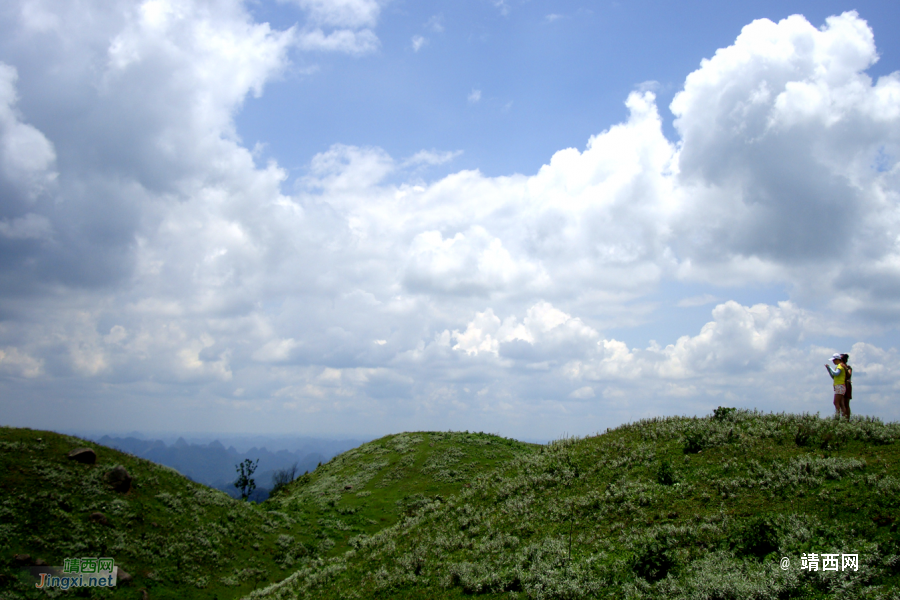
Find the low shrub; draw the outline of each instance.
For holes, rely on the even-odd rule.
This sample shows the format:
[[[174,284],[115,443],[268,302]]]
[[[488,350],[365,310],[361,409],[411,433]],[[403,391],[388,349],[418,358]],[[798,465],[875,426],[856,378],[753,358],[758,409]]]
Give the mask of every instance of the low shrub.
[[[656,475],[657,482],[663,485],[669,486],[674,484],[677,480],[676,474],[671,465],[667,460],[662,460],[657,468]]]

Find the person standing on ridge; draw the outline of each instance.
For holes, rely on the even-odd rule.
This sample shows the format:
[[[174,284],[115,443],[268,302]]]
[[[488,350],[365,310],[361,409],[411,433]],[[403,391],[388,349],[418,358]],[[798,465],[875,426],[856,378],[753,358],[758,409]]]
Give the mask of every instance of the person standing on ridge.
[[[844,413],[845,409],[845,402],[844,397],[846,390],[846,366],[842,361],[840,354],[835,353],[832,358],[832,362],[836,368],[832,368],[832,366],[826,363],[826,368],[833,379],[835,415],[838,419]],[[849,414],[844,415],[849,419]]]
[[[844,401],[845,415],[849,420],[850,414],[850,410],[849,403],[852,398],[852,383],[851,381],[853,368],[848,364],[849,358],[849,354],[841,354],[841,360],[846,369],[845,388]]]

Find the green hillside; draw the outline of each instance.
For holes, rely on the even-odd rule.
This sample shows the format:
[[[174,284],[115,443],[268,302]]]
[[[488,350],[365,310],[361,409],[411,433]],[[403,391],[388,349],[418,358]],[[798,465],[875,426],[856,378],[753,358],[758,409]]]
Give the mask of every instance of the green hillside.
[[[522,452],[533,451],[529,445],[482,434],[401,434],[377,440],[333,459],[289,486],[277,498],[259,505],[235,501],[225,494],[189,480],[173,470],[88,441],[50,432],[2,427],[0,435],[0,599],[46,597],[47,593],[36,589],[20,567],[38,562],[61,566],[66,558],[109,556],[134,578],[130,584],[110,590],[78,589],[50,593],[89,597],[138,598],[143,588],[151,599],[233,599],[290,575],[295,567],[342,554],[355,537],[373,534],[414,510],[425,498],[448,497],[463,488],[467,480]],[[135,479],[129,492],[122,494],[111,489],[104,476],[119,464]],[[97,464],[82,464],[66,458],[71,450],[86,447],[96,451]]]
[[[270,510],[277,510],[291,516],[301,527],[294,544],[318,548],[318,555],[339,556],[368,537],[413,514],[423,506],[444,501],[471,485],[478,476],[494,472],[515,457],[535,454],[541,447],[482,433],[425,432],[390,435],[339,455],[313,472],[302,477],[262,505]],[[308,555],[301,550],[292,554],[299,559]]]
[[[29,429],[0,428],[0,598],[86,597],[123,598],[175,599],[402,598],[678,598],[702,600],[785,598],[900,598],[900,425],[858,418],[848,423],[806,415],[775,415],[719,408],[711,417],[653,419],[622,427],[599,436],[536,446],[481,433],[407,433],[384,437],[343,454],[303,476],[261,505],[244,503],[190,481],[170,469],[77,438]],[[110,556],[135,579],[112,590],[37,591],[22,573],[22,553],[53,566],[73,557]],[[119,464],[135,478],[127,494],[113,491],[104,476]],[[823,554],[858,555],[858,569],[824,570]],[[91,465],[70,461],[66,454],[77,447],[93,447],[99,460]],[[818,553],[819,571],[801,570],[801,555]]]
[[[517,455],[494,471],[470,474],[469,485],[456,495],[431,494],[426,486],[397,523],[375,534],[354,536],[349,553],[305,561],[287,580],[249,594],[250,599],[324,598],[459,598],[473,595],[488,598],[666,598],[716,599],[793,598],[898,598],[900,586],[900,425],[858,418],[849,423],[804,415],[771,415],[720,408],[710,418],[671,418],[642,421],[593,438],[562,441]],[[333,483],[320,478],[316,487],[292,489],[293,496],[308,505],[312,497],[348,510],[355,506],[341,490],[336,471]],[[823,553],[843,562],[846,555],[857,555],[859,569],[824,570]],[[803,554],[817,553],[817,571],[800,569]],[[358,474],[349,469],[340,472],[348,483]],[[387,481],[383,506],[394,491]],[[782,556],[791,562],[781,569]]]

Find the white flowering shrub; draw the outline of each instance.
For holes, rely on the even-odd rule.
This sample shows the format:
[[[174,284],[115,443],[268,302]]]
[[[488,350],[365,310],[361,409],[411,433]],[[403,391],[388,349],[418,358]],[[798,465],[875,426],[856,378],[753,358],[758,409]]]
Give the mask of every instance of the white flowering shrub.
[[[181,501],[181,499],[167,492],[161,492],[154,497],[161,502],[166,508],[175,513],[179,514],[184,512],[184,507]]]

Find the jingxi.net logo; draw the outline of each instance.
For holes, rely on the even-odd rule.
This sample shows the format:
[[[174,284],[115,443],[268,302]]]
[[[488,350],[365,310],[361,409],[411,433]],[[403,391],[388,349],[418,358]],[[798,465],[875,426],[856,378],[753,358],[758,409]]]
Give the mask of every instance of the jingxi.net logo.
[[[118,570],[112,558],[66,558],[62,567],[54,567],[32,568],[32,575],[39,580],[34,584],[38,589],[51,588],[57,588],[65,590],[76,587],[112,587],[116,586]]]

